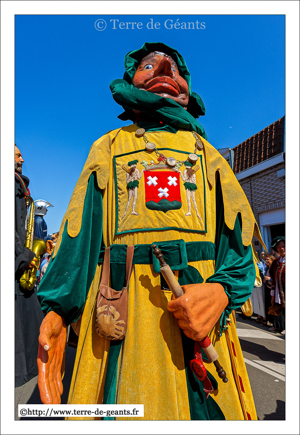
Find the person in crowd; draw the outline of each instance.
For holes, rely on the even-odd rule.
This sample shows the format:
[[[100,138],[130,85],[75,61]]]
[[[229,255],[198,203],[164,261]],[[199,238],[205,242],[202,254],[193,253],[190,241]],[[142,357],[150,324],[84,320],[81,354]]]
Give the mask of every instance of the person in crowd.
[[[54,233],[51,235],[53,244],[54,247],[57,241],[59,236],[59,232],[55,232],[57,233]]]
[[[40,199],[34,201],[35,208],[34,213],[34,237],[42,239],[46,241],[47,240],[51,240],[51,237],[48,236],[47,231],[47,225],[45,220],[44,217],[47,213],[49,207],[54,207],[50,203],[44,200]]]
[[[38,262],[34,252],[25,246],[26,236],[26,221],[28,205],[30,200],[29,183],[29,178],[22,174],[22,166],[24,162],[21,152],[15,144],[15,387],[19,387],[26,383],[38,374],[36,355],[38,350],[38,344],[39,328],[44,316],[37,298],[36,292],[36,288],[29,290],[24,289],[20,284],[20,280],[25,270],[36,266]]]
[[[273,308],[276,304],[280,309],[280,316],[274,316],[274,323],[273,327],[278,330],[279,330],[282,335],[285,335],[285,261],[285,236],[279,236],[273,239],[271,247],[279,253],[279,257],[274,260],[270,268],[270,276],[272,280],[271,291],[271,305]]]
[[[280,256],[278,252],[274,249],[271,247],[271,255],[274,256],[275,259],[279,258]]]
[[[48,252],[46,252],[43,256],[43,258],[40,265],[40,269],[42,269],[42,268],[47,262],[49,257],[51,257],[51,254]]]
[[[41,265],[40,274],[40,281],[41,281],[46,271],[49,264],[49,263],[51,256],[48,252],[47,255],[44,261]]]
[[[272,281],[270,275],[269,270],[273,261],[275,260],[275,257],[270,253],[266,253],[265,256],[265,262],[264,277],[263,279],[265,287],[265,301],[266,313],[267,325],[273,327],[274,319],[274,315],[268,313],[269,309],[271,306],[271,285]]]
[[[261,281],[261,285],[259,286],[254,286],[253,291],[251,295],[251,300],[253,308],[253,313],[257,314],[257,318],[254,320],[258,323],[263,325],[267,325],[266,317],[265,296],[265,290],[263,282],[264,274],[264,269],[263,262],[258,260],[257,265],[259,270]]]
[[[76,186],[60,229],[60,235],[46,273],[39,288],[39,299],[46,316],[41,327],[39,355],[39,387],[43,403],[60,403],[62,385],[60,377],[67,326],[79,321],[80,327],[77,351],[68,403],[143,403],[145,420],[253,420],[257,418],[250,385],[236,330],[234,310],[242,306],[251,294],[258,270],[253,258],[252,241],[253,234],[263,243],[249,203],[229,165],[206,139],[205,131],[196,119],[206,111],[199,95],[192,91],[190,74],[183,58],[176,50],[162,43],[145,43],[142,48],[128,53],[125,59],[125,78],[114,80],[110,85],[113,97],[126,111],[120,116],[124,120],[132,119],[134,124],[111,131],[95,142]],[[126,248],[134,245],[133,268],[128,290],[128,323],[125,339],[112,341],[97,334],[95,322],[96,305],[105,247],[110,247],[110,278],[112,291],[121,291],[125,281]],[[218,375],[213,364],[204,362],[208,375],[201,379],[192,372],[190,362],[195,356],[194,350],[195,342],[203,339],[209,334],[228,377],[228,382],[217,381]],[[172,301],[172,292],[164,284],[151,247],[155,241],[186,291],[184,295]],[[141,172],[134,214],[124,213],[128,204],[128,159]],[[180,173],[189,160],[196,174],[194,193],[198,214],[189,211],[188,197]],[[117,315],[111,321],[112,328],[121,324]],[[209,376],[212,394],[204,382]]]
[[[264,251],[262,251],[260,255],[260,259],[263,266],[263,273],[264,277],[267,272],[268,268],[266,264],[266,259],[268,254]]]

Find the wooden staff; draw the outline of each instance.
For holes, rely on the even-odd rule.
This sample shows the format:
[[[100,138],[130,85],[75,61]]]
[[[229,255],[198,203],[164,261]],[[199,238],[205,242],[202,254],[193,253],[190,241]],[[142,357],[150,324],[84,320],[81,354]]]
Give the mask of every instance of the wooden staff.
[[[181,287],[172,271],[167,263],[166,263],[160,250],[156,245],[152,245],[153,252],[156,257],[159,261],[160,265],[160,270],[170,289],[173,293],[176,299],[184,294],[184,293]],[[208,336],[205,339],[199,342],[205,353],[209,361],[214,363],[219,377],[223,380],[224,384],[228,382],[228,378],[226,377],[226,373],[223,368],[218,361],[218,355]]]

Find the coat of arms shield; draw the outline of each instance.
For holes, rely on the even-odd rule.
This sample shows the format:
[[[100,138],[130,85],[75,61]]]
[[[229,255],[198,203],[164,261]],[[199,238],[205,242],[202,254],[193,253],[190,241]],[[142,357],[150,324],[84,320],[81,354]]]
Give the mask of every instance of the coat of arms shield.
[[[181,173],[169,170],[144,170],[145,184],[145,204],[148,209],[162,211],[165,213],[170,210],[179,210],[182,206],[180,187],[180,174]]]

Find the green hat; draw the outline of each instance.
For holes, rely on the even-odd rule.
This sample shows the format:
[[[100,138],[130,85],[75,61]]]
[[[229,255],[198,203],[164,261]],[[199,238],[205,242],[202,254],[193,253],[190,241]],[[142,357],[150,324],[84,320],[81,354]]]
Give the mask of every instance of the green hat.
[[[272,241],[271,246],[271,248],[276,249],[276,248],[280,241],[284,241],[285,243],[285,237],[283,236],[277,236],[279,237],[275,237]]]
[[[124,64],[126,72],[122,78],[130,84],[131,84],[140,61],[146,56],[152,52],[159,51],[171,56],[176,63],[178,67],[180,75],[186,80],[189,90],[189,103],[186,110],[195,118],[206,114],[205,106],[200,96],[196,93],[192,92],[191,79],[190,73],[183,57],[178,51],[163,43],[159,42],[154,42],[148,43],[146,42],[140,49],[131,51],[126,55]]]
[[[136,160],[128,162],[128,165],[131,166],[136,165],[138,162],[138,160]]]

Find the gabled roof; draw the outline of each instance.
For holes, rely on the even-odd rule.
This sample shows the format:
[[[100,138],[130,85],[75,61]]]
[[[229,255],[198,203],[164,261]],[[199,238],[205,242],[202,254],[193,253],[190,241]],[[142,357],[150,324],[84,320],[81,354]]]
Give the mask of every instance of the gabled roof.
[[[283,152],[284,136],[284,116],[277,121],[267,127],[240,144],[234,148],[234,160],[233,169],[234,173],[238,173],[255,165],[269,159],[274,156]]]

